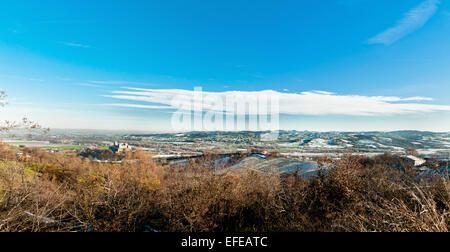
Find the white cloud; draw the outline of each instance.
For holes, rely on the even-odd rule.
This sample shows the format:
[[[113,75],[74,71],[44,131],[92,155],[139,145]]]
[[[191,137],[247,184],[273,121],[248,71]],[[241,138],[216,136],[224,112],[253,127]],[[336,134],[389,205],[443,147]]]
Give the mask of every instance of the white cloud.
[[[438,8],[439,0],[426,0],[416,7],[407,12],[403,18],[399,21],[397,25],[393,27],[388,29],[372,38],[367,42],[370,44],[382,44],[389,45],[397,41],[407,35],[415,31],[425,25],[428,20],[435,14]]]
[[[203,92],[203,96],[213,96],[224,101],[229,97],[233,97],[240,96],[240,99],[247,100],[263,95],[274,98],[278,97],[280,105],[280,114],[305,115],[337,115],[370,116],[395,115],[445,111],[450,111],[450,106],[444,105],[425,104],[424,101],[432,101],[432,98],[422,97],[411,97],[405,98],[381,96],[341,95],[323,91],[314,91],[298,93],[283,93],[270,90],[249,92],[239,91],[215,92]],[[178,105],[183,104],[189,107],[192,102],[197,103],[201,103],[200,98],[194,96],[194,91],[175,89],[151,89],[127,88],[127,90],[118,91],[114,91],[112,95],[105,95],[105,97],[122,100],[138,102],[140,104],[105,104],[105,105],[153,109],[178,109],[172,105],[175,98]],[[218,109],[213,107],[204,107],[204,110],[213,110]],[[142,105],[142,103],[151,103],[151,105]]]
[[[72,47],[87,48],[91,48],[91,46],[89,45],[79,43],[65,42],[61,42],[61,44]]]

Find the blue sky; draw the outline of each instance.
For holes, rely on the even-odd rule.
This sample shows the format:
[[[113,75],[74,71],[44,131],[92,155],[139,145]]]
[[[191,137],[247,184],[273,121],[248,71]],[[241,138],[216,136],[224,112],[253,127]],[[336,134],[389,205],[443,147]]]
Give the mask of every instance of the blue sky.
[[[337,98],[352,104],[350,97],[358,96],[365,101],[380,97],[396,97],[401,100],[387,102],[385,109],[369,116],[342,111],[338,113],[303,113],[299,111],[288,111],[281,115],[281,127],[285,129],[312,130],[387,130],[408,129],[450,131],[450,56],[450,3],[446,0],[421,0],[389,1],[385,0],[261,1],[230,0],[226,1],[83,1],[26,1],[16,0],[0,7],[0,89],[8,91],[9,105],[0,111],[0,119],[17,119],[25,115],[47,126],[56,128],[119,129],[134,130],[167,131],[170,126],[171,110],[149,109],[126,106],[107,106],[122,103],[140,105],[144,103],[131,99],[127,101],[116,96],[128,91],[127,87],[155,90],[192,90],[199,85],[206,91],[220,93],[232,91],[251,92],[273,90],[283,95],[290,94],[305,96],[305,92],[324,91],[329,95],[318,97],[317,106]],[[416,109],[405,112],[391,113],[397,103],[409,103]],[[355,106],[366,107],[364,102]],[[428,98],[411,100],[412,97]]]

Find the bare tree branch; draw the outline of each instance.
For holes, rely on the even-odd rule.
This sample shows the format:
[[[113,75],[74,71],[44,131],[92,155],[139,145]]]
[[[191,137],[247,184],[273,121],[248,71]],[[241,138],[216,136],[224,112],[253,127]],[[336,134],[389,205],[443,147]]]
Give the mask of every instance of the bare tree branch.
[[[3,132],[8,132],[14,130],[20,130],[27,131],[31,134],[33,132],[42,130],[44,134],[45,133],[47,133],[51,130],[48,128],[43,128],[42,126],[35,122],[28,119],[28,118],[24,117],[20,122],[6,120],[3,124],[0,124],[0,133]],[[0,90],[0,107],[3,107],[7,105],[7,95],[5,91]]]
[[[0,107],[5,107],[3,106],[7,105],[7,95],[5,91],[1,90],[0,91]]]

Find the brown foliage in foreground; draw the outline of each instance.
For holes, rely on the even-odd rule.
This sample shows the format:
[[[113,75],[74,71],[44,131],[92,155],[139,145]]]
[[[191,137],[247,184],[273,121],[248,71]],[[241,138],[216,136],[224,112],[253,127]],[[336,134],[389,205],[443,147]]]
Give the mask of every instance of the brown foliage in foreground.
[[[306,181],[296,174],[288,176],[271,175],[249,172],[245,174],[215,173],[208,167],[198,162],[182,168],[167,168],[153,162],[147,154],[139,152],[127,156],[128,160],[119,165],[92,162],[78,157],[68,157],[56,154],[49,154],[39,150],[28,150],[30,157],[24,161],[13,160],[14,154],[2,145],[0,156],[0,204],[0,231],[120,231],[125,232],[158,230],[167,231],[320,231],[450,231],[450,184],[448,179],[440,178],[424,181],[418,181],[411,170],[404,173],[391,168],[394,157],[382,156],[372,159],[354,156],[349,156],[332,164],[332,170]]]

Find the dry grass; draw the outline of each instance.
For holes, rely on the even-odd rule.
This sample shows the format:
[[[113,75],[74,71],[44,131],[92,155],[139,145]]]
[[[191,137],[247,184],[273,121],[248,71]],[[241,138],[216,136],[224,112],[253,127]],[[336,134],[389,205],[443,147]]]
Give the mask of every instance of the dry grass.
[[[145,231],[153,229],[168,231],[242,231],[246,232],[261,231],[360,231],[367,232],[378,231],[411,232],[450,231],[450,184],[448,179],[438,178],[425,181],[417,180],[411,168],[402,173],[391,166],[400,161],[390,155],[381,156],[373,159],[351,156],[332,164],[333,170],[307,181],[295,174],[283,177],[252,172],[241,174],[211,172],[208,162],[198,161],[177,169],[163,167],[152,161],[146,153],[138,152],[128,155],[126,161],[119,165],[94,163],[80,158],[46,153],[38,149],[26,150],[30,157],[25,160],[16,160],[14,153],[5,146],[0,146],[0,194],[0,231],[99,231],[103,232],[120,231],[124,232]]]

